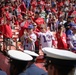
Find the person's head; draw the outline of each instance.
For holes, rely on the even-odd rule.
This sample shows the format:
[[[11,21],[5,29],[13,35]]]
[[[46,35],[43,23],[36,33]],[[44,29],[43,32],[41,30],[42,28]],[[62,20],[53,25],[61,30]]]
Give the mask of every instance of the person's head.
[[[34,31],[37,27],[37,24],[35,23],[33,23]]]
[[[45,24],[42,24],[40,27],[40,31],[44,33],[45,31],[46,33],[47,28]]]
[[[72,22],[74,18],[73,16],[68,16],[67,21]]]
[[[33,31],[34,26],[33,25],[29,25],[27,29],[29,33],[32,33]]]
[[[59,16],[59,19],[57,20],[62,21],[64,20],[64,16],[60,15],[62,16]]]
[[[58,27],[58,31],[61,32],[65,31],[64,30],[64,26],[63,25],[59,25]]]
[[[74,75],[75,71],[73,69],[75,68],[76,60],[76,54],[70,51],[62,50],[52,48],[46,47],[42,49],[43,53],[45,53],[45,57],[46,63],[45,61],[46,65],[44,65],[48,68],[47,69],[49,75],[53,75],[54,72],[54,75],[70,75],[68,74],[73,75]],[[68,65],[68,63],[69,63],[69,64]],[[72,72],[73,72],[73,73],[72,74]]]
[[[10,64],[11,70],[10,68],[11,75],[17,75],[25,70],[27,65],[29,61],[33,60],[32,56],[29,55],[21,51],[15,50],[9,50],[8,53],[7,53],[10,58]]]
[[[35,12],[35,18],[38,18],[39,16],[39,12]]]

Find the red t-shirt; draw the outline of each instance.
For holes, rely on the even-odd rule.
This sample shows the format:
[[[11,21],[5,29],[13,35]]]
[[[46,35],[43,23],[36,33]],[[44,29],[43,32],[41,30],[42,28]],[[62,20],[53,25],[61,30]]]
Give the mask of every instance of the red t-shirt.
[[[32,1],[31,5],[33,9],[35,9],[37,5],[37,2],[36,1]]]
[[[66,34],[64,32],[62,36],[61,37],[59,32],[56,33],[57,43],[57,48],[60,49],[67,49],[66,36]]]
[[[26,12],[26,7],[24,3],[23,3],[18,7],[20,8],[22,13],[25,12]]]
[[[45,23],[44,19],[39,17],[39,19],[38,17],[35,21],[37,24],[38,25],[44,24]]]
[[[64,2],[59,2],[58,1],[57,6],[59,9],[62,5],[63,7]]]
[[[11,25],[6,24],[4,25],[3,26],[3,33],[4,37],[11,38],[12,38],[12,30],[10,26]]]

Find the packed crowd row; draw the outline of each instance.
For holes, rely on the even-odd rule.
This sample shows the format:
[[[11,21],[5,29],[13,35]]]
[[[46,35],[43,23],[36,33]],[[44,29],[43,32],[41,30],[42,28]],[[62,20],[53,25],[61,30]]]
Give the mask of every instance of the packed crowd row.
[[[3,34],[4,38],[4,42],[8,44],[7,41],[8,40],[13,41],[11,40],[12,38],[12,29],[14,29],[14,25],[18,26],[19,28],[19,40],[22,44],[24,50],[34,50],[38,51],[38,50],[43,48],[46,47],[52,47],[60,49],[70,50],[75,51],[76,49],[76,33],[75,35],[76,31],[76,1],[74,0],[1,0],[0,3],[0,13],[1,11],[0,18],[0,31],[2,36]]]

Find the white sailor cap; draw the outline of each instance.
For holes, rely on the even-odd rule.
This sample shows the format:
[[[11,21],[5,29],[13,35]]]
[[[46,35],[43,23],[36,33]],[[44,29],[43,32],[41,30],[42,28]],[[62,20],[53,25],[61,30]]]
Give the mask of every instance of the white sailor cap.
[[[34,57],[38,57],[39,55],[33,51],[28,50],[24,50],[24,53],[26,53]]]
[[[76,54],[70,51],[57,49],[46,47],[41,50],[46,54],[46,58],[47,56],[53,63],[58,64],[58,63],[61,64],[59,63],[64,64],[68,65],[69,62],[69,65],[73,65],[76,64]]]
[[[10,50],[9,49],[8,54],[10,57],[11,58],[22,61],[31,61],[33,59],[32,56],[29,55],[21,51],[15,50]]]

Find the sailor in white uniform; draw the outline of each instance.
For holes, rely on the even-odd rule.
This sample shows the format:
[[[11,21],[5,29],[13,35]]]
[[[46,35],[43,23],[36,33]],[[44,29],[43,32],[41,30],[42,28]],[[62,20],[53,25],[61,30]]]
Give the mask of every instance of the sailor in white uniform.
[[[42,69],[38,67],[34,64],[36,57],[40,56],[36,53],[28,50],[24,50],[24,52],[32,56],[33,58],[33,60],[29,62],[28,61],[28,65],[25,71],[24,71],[20,74],[18,75],[48,75],[47,72]]]
[[[45,66],[46,66],[48,71],[48,75],[76,75],[76,65],[75,67],[76,63],[76,54],[70,51],[62,50],[55,49],[53,48],[46,47],[41,50],[45,53],[46,62]]]
[[[10,75],[17,75],[23,71],[24,69],[25,71],[28,61],[31,61],[33,59],[32,56],[29,55],[21,51],[15,50],[10,50],[9,49],[8,54],[10,58]]]

